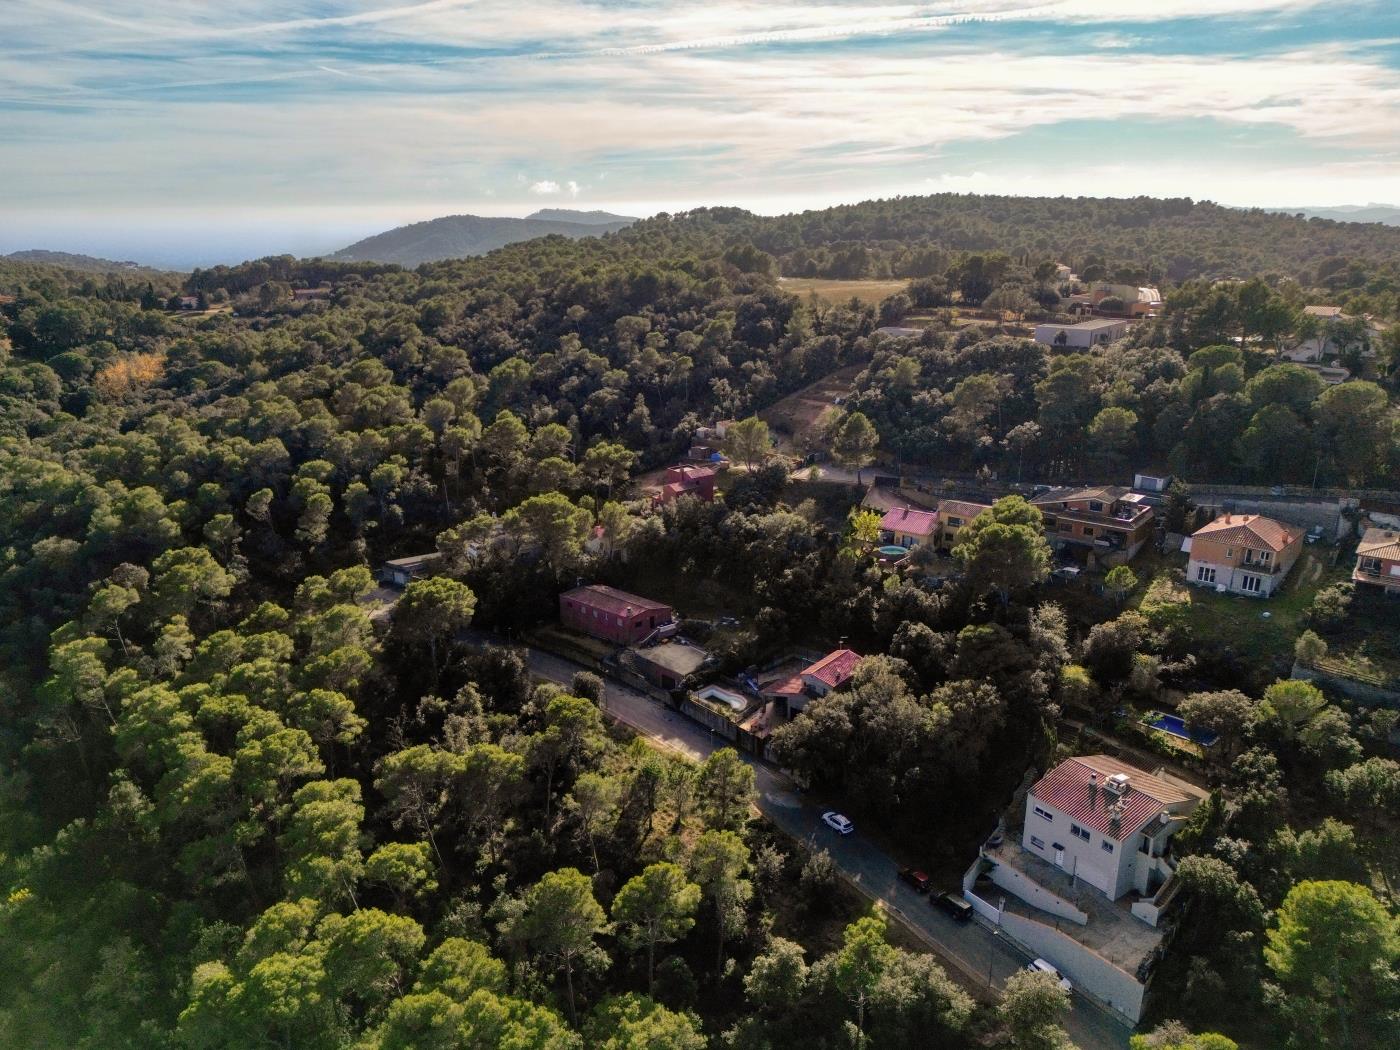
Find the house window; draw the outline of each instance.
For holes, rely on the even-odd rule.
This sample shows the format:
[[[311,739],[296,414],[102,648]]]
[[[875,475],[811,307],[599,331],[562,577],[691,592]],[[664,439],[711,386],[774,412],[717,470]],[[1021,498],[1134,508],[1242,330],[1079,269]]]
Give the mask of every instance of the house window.
[[[1084,526],[1082,530],[1083,535],[1089,537],[1093,537],[1095,534],[1095,529],[1089,526]]]
[[[1232,560],[1234,556],[1234,552],[1232,548],[1227,548],[1225,556],[1226,560]]]
[[[1060,532],[1069,533],[1073,531],[1073,525],[1069,522],[1060,522],[1057,527]]]
[[[1043,840],[1033,835],[1030,840],[1032,846],[1038,849],[1042,849],[1043,851],[1045,845]]]
[[[1099,513],[1103,512],[1104,504],[1100,501],[1089,501],[1089,508],[1091,512]]]
[[[1256,594],[1260,592],[1261,588],[1261,577],[1254,575],[1244,574],[1241,580],[1241,589],[1247,593]]]
[[[958,517],[950,517],[947,524],[951,527],[960,527],[963,523],[962,519]]]
[[[1114,852],[1114,844],[1106,839],[1101,842],[1101,848],[1106,852],[1110,854]]]
[[[1083,828],[1075,824],[1071,824],[1071,834],[1085,841],[1091,841],[1092,835],[1089,829]]]
[[[1047,821],[1053,821],[1053,814],[1038,806],[1034,806],[1034,811],[1037,815]]]
[[[1268,551],[1258,551],[1258,560],[1262,566],[1270,564],[1272,556],[1272,552]]]
[[[1197,581],[1205,583],[1215,583],[1216,579],[1216,571],[1214,567],[1206,566],[1198,566],[1197,573]]]

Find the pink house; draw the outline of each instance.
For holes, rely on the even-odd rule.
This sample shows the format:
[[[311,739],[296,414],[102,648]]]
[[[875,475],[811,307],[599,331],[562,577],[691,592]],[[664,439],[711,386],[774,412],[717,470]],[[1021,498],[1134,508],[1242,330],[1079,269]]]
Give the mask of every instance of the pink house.
[[[880,522],[880,528],[883,535],[889,542],[911,549],[932,541],[937,534],[939,518],[937,511],[916,510],[906,507],[896,507],[886,512]]]
[[[633,645],[643,640],[656,629],[672,622],[674,616],[670,606],[604,585],[589,585],[568,591],[560,596],[560,619],[565,627],[619,645]]]
[[[704,502],[712,502],[714,498],[716,471],[709,467],[679,465],[668,468],[660,493],[655,502],[666,504],[684,495],[692,495]]]

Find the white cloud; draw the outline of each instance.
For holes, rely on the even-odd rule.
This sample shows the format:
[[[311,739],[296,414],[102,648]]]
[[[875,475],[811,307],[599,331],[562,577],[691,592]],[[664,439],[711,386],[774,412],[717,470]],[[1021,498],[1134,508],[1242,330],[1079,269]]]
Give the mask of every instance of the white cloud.
[[[541,180],[533,183],[529,186],[529,192],[536,195],[543,196],[549,196],[558,195],[561,191],[561,187],[557,182],[550,180]]]

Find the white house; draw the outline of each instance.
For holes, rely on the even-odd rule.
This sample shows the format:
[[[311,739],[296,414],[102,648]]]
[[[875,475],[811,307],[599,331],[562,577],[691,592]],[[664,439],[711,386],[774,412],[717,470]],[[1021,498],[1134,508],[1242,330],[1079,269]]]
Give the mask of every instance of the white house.
[[[1302,313],[1317,322],[1317,334],[1281,349],[1280,356],[1288,360],[1299,363],[1316,363],[1339,352],[1336,327],[1346,325],[1356,319],[1344,313],[1341,307],[1329,305],[1306,306]],[[1362,317],[1360,348],[1362,357],[1375,357],[1376,346],[1386,326],[1369,317]]]
[[[1086,349],[1096,345],[1109,343],[1123,337],[1129,330],[1131,322],[1125,319],[1111,318],[1097,318],[1073,324],[1056,324],[1050,323],[1037,325],[1034,332],[1034,339],[1046,346],[1069,349]]]
[[[1027,797],[1022,848],[1099,890],[1112,901],[1133,890],[1145,895],[1152,894],[1169,878],[1173,870],[1166,858],[1170,839],[1205,797],[1205,793],[1184,783],[1162,778],[1102,754],[1070,758],[1051,770],[1034,785]]]

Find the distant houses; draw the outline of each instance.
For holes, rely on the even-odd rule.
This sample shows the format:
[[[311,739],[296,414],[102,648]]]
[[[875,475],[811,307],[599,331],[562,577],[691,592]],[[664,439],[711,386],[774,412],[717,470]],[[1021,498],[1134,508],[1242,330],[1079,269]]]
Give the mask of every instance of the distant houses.
[[[1037,325],[1034,331],[1034,340],[1053,349],[1086,349],[1099,345],[1113,342],[1127,334],[1131,325],[1128,319],[1102,318],[1093,319],[1069,324],[1046,323]]]
[[[1254,597],[1269,597],[1280,587],[1300,554],[1304,541],[1304,530],[1260,515],[1226,513],[1198,530],[1184,542],[1183,548],[1189,555],[1186,582],[1198,586],[1211,587],[1222,592]]]

